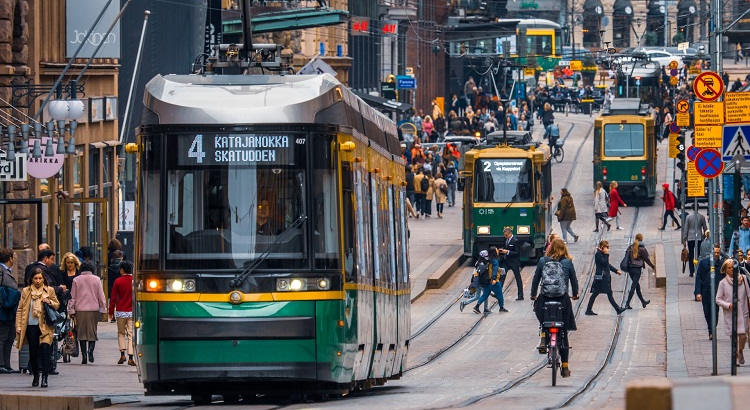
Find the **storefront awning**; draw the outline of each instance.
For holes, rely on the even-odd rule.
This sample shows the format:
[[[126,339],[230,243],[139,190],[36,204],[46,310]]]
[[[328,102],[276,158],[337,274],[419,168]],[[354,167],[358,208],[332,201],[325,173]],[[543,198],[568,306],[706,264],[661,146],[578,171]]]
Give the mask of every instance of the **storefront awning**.
[[[630,0],[616,0],[613,6],[613,16],[633,16],[633,8],[632,4]]]
[[[378,110],[393,112],[400,114],[406,114],[413,107],[409,104],[387,99],[377,96],[375,96],[364,93],[354,91],[354,93],[372,107]]]

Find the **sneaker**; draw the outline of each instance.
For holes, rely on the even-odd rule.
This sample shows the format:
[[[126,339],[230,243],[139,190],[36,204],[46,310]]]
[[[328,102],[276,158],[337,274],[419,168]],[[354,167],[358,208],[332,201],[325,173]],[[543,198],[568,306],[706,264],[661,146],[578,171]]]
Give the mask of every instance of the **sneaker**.
[[[587,311],[586,310],[585,315],[592,316],[596,316],[597,314],[595,312],[591,311]]]
[[[675,228],[676,231],[681,230],[681,226],[679,226]]]
[[[615,218],[609,217],[608,217],[604,219],[608,222],[614,219]]]
[[[483,314],[486,315],[490,314],[491,312],[492,314],[492,310],[490,309],[485,309],[484,311],[483,309]]]
[[[478,307],[475,307],[473,310],[474,313],[477,314],[481,314],[480,309],[479,311]]]
[[[460,312],[463,312],[465,305],[465,303],[464,302],[460,302],[459,307]]]
[[[623,228],[619,226],[615,228],[618,230],[623,230]]]
[[[499,310],[499,312],[509,312],[506,308],[502,307],[500,307]]]
[[[579,236],[575,235],[574,238],[574,242],[578,242],[579,238]]]

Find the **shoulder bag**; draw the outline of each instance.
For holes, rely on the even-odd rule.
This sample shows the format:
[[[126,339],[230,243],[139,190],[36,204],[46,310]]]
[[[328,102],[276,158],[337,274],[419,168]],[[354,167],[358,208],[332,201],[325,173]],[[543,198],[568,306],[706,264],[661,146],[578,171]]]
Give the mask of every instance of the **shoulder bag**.
[[[625,254],[619,265],[621,271],[627,272],[629,268],[630,264],[630,258],[631,248],[628,248],[628,250],[626,250]]]
[[[64,316],[60,313],[55,310],[52,306],[46,303],[39,301],[43,304],[45,315],[45,320],[48,325],[53,326],[58,323],[64,320]]]

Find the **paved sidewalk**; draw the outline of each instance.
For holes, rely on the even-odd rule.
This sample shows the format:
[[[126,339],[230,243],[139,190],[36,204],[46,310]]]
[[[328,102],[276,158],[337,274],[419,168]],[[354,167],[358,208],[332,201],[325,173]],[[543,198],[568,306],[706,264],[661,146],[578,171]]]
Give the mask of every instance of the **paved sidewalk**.
[[[435,279],[443,276],[463,257],[462,216],[463,192],[457,190],[455,207],[449,207],[445,203],[443,217],[438,219],[434,201],[432,205],[432,218],[409,218],[410,237],[409,241],[410,275],[412,286],[411,297],[412,301],[419,297],[428,287],[428,282],[431,278]]]

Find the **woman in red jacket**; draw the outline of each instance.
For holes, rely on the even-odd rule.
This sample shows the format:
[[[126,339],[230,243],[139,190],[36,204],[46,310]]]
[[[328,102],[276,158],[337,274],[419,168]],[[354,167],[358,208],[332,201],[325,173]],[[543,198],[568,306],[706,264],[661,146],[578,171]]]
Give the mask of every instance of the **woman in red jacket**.
[[[610,199],[608,215],[610,219],[614,218],[616,222],[616,229],[620,230],[624,229],[619,225],[619,206],[627,207],[627,205],[622,199],[617,191],[618,183],[615,181],[610,182],[609,201]]]

